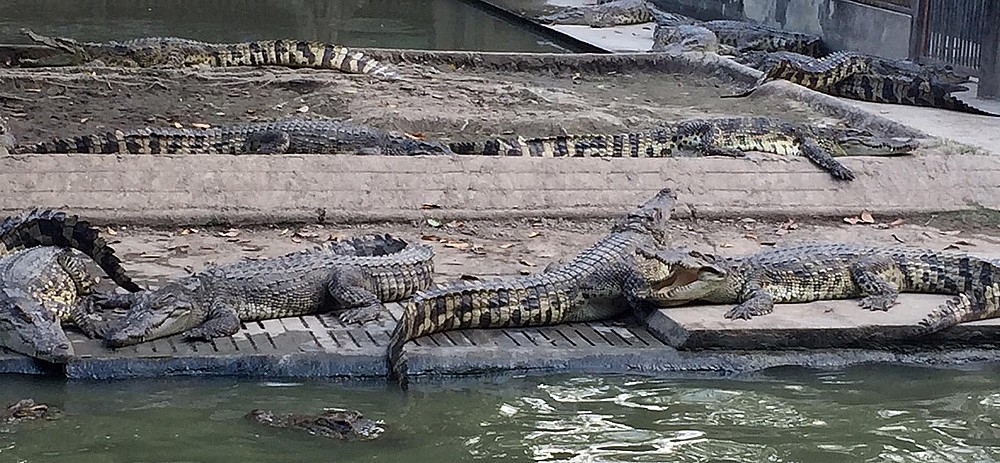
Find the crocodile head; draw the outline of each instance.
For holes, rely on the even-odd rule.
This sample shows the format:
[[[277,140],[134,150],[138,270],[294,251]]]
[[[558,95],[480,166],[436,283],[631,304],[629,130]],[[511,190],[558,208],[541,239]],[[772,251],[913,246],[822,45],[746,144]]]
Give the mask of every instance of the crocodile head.
[[[11,424],[23,421],[36,419],[46,417],[49,413],[50,409],[47,405],[35,402],[32,398],[27,398],[10,404],[4,409],[0,411],[0,422],[7,424]]]
[[[269,426],[304,430],[312,434],[334,439],[357,440],[371,440],[380,436],[384,431],[380,422],[364,418],[360,412],[354,410],[338,409],[324,409],[322,413],[316,415],[284,414],[276,414],[272,411],[256,409],[249,412],[245,417],[252,421]]]
[[[1,288],[0,293],[0,345],[16,352],[54,363],[65,363],[74,357],[74,351],[55,313],[25,291],[15,288]]]
[[[711,255],[692,250],[672,249],[652,251],[644,248],[638,248],[636,253],[638,270],[648,285],[648,291],[642,298],[653,306],[666,307],[676,306],[704,299],[728,287],[729,273],[724,266],[720,265],[717,258]]]
[[[205,322],[210,314],[198,302],[200,296],[198,280],[184,279],[176,282],[170,282],[157,289],[136,294],[135,299],[128,311],[104,339],[107,345],[114,346],[131,345],[184,332]]]
[[[866,132],[852,129],[834,129],[829,136],[829,143],[837,146],[826,146],[835,155],[849,155],[853,156],[868,155],[888,155],[909,153],[919,148],[920,144],[915,138],[895,138],[874,136]],[[824,144],[823,137],[820,137],[820,144]]]

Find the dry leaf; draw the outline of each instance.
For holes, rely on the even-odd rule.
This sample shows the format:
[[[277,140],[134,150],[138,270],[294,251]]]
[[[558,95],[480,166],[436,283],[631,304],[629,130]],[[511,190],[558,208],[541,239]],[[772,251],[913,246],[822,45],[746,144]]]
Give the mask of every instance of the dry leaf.
[[[775,230],[775,234],[779,236],[782,236],[788,233],[789,233],[787,229],[781,228],[777,228],[779,229]]]
[[[89,119],[89,117],[84,117],[86,118],[81,118],[79,122],[82,124],[82,123],[86,123]]]
[[[421,205],[421,209],[441,209],[440,205],[428,203],[425,203]]]
[[[730,248],[734,246],[730,243],[721,243],[719,246],[719,247],[724,248]]]
[[[508,249],[516,245],[513,243],[506,243],[498,246],[499,248],[504,249]]]
[[[446,227],[451,228],[459,228],[465,226],[464,222],[458,221],[451,221],[446,224]]]
[[[845,222],[852,225],[856,225],[856,224],[860,223],[860,219],[856,217],[846,217],[842,220]]]
[[[467,249],[471,247],[469,243],[457,241],[448,241],[444,243],[444,247],[459,249]]]
[[[486,255],[486,251],[482,246],[478,245],[477,245],[472,247],[471,251],[475,254],[480,255]]]
[[[188,228],[184,228],[186,229],[182,229],[179,233],[181,235],[186,235],[192,233],[192,230]]]
[[[875,223],[875,220],[869,211],[863,211],[860,215],[860,221],[864,223],[869,223],[867,224]]]
[[[436,219],[430,218],[429,217],[426,221],[428,225],[432,227],[437,228],[442,226],[442,222]]]
[[[308,105],[304,105],[300,107],[296,110],[296,111],[300,113],[304,113],[308,112],[310,108],[309,107]]]
[[[940,234],[948,236],[953,236],[961,233],[961,230],[951,230],[949,231],[940,231]]]
[[[302,239],[295,236],[294,235],[291,239],[292,242],[297,243],[301,243],[302,241]]]
[[[753,234],[744,234],[743,237],[747,239],[753,240],[757,240],[757,236]]]
[[[896,227],[904,223],[905,223],[906,220],[904,219],[896,219],[888,224],[889,227]]]
[[[161,254],[149,253],[144,253],[139,255],[141,256],[139,257],[146,258],[159,258],[163,256]]]
[[[289,233],[290,229],[286,228],[279,232],[279,236],[283,236]]]
[[[183,125],[178,122],[175,121],[173,124],[175,128],[179,129],[183,128]]]
[[[235,237],[239,235],[240,231],[236,229],[230,229],[226,231],[218,233],[218,236],[223,237]]]
[[[111,227],[107,227],[106,232],[110,235],[117,235],[117,231]]]
[[[518,261],[520,264],[531,267],[535,267],[537,265],[533,263],[524,259],[522,259]]]
[[[975,244],[969,241],[965,240],[958,240],[953,243],[953,244],[958,245],[971,246],[975,246]]]
[[[193,123],[192,122],[191,127],[201,129],[207,129],[211,128],[211,125],[206,123]]]
[[[478,276],[466,274],[462,274],[459,278],[460,280],[473,281],[479,281],[480,279]]]
[[[956,250],[960,249],[959,246],[953,245],[955,244],[951,244],[942,249],[947,250]]]
[[[903,240],[895,234],[890,235],[898,242],[901,243],[905,243],[905,241]]]
[[[445,241],[445,239],[437,235],[429,234],[425,234],[421,236],[422,241],[423,240],[432,241],[441,241],[441,242]]]
[[[531,273],[530,271],[523,269],[522,269],[517,272],[521,275],[530,275]]]
[[[541,232],[535,231],[531,231],[533,232],[529,232],[527,236],[530,238],[534,238],[540,236],[541,234]]]

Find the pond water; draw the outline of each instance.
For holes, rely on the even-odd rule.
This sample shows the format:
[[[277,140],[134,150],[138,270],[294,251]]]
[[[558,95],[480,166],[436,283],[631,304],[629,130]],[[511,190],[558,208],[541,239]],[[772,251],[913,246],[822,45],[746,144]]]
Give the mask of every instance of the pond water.
[[[782,369],[740,378],[684,378],[563,375],[418,381],[406,396],[381,382],[349,383],[327,380],[281,381],[222,379],[177,379],[106,382],[68,382],[16,376],[0,377],[0,398],[7,402],[29,396],[65,409],[59,420],[25,423],[0,433],[0,462],[169,462],[382,461],[386,462],[529,461],[851,462],[856,461],[975,462],[1000,460],[1000,378],[997,367],[940,369],[880,366],[833,371]],[[382,439],[370,442],[333,441],[286,430],[261,427],[244,420],[243,415],[252,408],[302,412],[316,411],[324,407],[354,408],[386,422]]]
[[[0,43],[27,43],[28,39],[19,33],[24,26],[40,34],[61,36],[90,41],[122,40],[147,36],[176,36],[206,41],[225,42],[287,38],[321,41],[357,47],[377,47],[454,50],[513,51],[568,51],[539,36],[458,0],[117,0],[1,0],[0,5]]]

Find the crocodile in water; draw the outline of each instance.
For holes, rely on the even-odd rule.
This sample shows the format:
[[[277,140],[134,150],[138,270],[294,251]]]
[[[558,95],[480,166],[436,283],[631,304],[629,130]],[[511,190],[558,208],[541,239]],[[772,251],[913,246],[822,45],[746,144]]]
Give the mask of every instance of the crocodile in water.
[[[423,141],[402,133],[391,132],[340,121],[289,118],[271,122],[255,122],[208,128],[168,128],[154,127],[125,131],[117,130],[109,132],[53,140],[16,146],[16,153],[168,154],[278,154],[282,153],[309,154],[431,155],[452,153],[445,144],[433,141]]]
[[[45,404],[39,403],[29,397],[9,404],[4,409],[0,409],[0,424],[8,425],[12,425],[27,421],[45,418],[50,419],[54,418],[56,414],[54,409]]]
[[[429,246],[413,244],[391,236],[368,235],[351,239],[345,243],[322,246],[269,259],[247,260],[203,270],[197,273],[170,281],[157,289],[133,294],[108,296],[99,303],[108,308],[129,308],[124,316],[105,338],[110,346],[123,346],[181,333],[189,339],[207,339],[231,335],[239,330],[241,322],[295,316],[345,309],[339,316],[344,322],[361,322],[378,318],[385,302],[401,300],[430,285],[433,271],[433,251]]]
[[[393,79],[399,78],[398,74],[372,58],[343,46],[311,41],[293,40],[265,40],[236,43],[210,43],[175,37],[147,37],[123,41],[100,42],[80,42],[69,38],[44,36],[23,28],[21,32],[37,43],[69,53],[68,61],[64,56],[49,57],[30,64],[34,66],[75,65],[98,61],[106,65],[134,67],[177,67],[199,65],[218,67],[245,66],[276,66],[338,70],[345,73],[366,74]]]
[[[724,258],[691,250],[660,250],[654,257],[645,259],[652,265],[639,267],[649,272],[647,279],[668,282],[655,286],[648,301],[663,308],[697,301],[738,304],[724,315],[732,319],[745,319],[770,313],[775,303],[860,298],[861,307],[872,310],[889,310],[900,292],[947,294],[956,296],[923,319],[914,335],[926,334],[963,322],[994,317],[1000,314],[1000,267],[986,260],[963,253],[903,247],[870,247],[854,244],[833,243],[829,244],[806,244],[770,250],[745,256]],[[664,273],[671,275],[663,281]]]
[[[647,294],[648,286],[635,266],[635,255],[640,247],[661,248],[665,243],[665,228],[673,209],[676,196],[670,189],[664,189],[632,213],[615,225],[610,234],[569,261],[548,267],[542,273],[529,276],[478,282],[459,282],[418,292],[405,306],[403,314],[392,335],[387,352],[390,379],[396,379],[405,390],[407,383],[403,346],[408,341],[442,331],[460,329],[538,326],[610,318],[623,312]]]
[[[287,413],[279,414],[268,410],[254,409],[247,414],[246,418],[256,423],[273,427],[301,430],[316,435],[333,439],[350,440],[372,440],[377,438],[385,431],[380,422],[364,418],[360,412],[354,410],[338,409],[324,409],[320,414],[297,414]]]
[[[769,117],[724,117],[712,119],[694,119],[665,125],[645,131],[615,134],[566,135],[532,138],[493,139],[482,142],[453,142],[449,147],[457,154],[554,157],[573,156],[618,157],[660,157],[675,156],[678,150],[693,151],[698,154],[737,157],[745,156],[744,151],[760,151],[776,154],[805,156],[838,179],[849,180],[855,178],[853,173],[832,156],[907,153],[919,147],[915,139],[899,140],[877,136],[855,129],[814,127]]]
[[[104,325],[91,312],[91,297],[96,281],[86,268],[87,261],[92,259],[119,285],[129,291],[138,291],[142,289],[129,278],[113,250],[89,223],[61,212],[35,210],[17,217],[10,217],[0,224],[0,258],[0,346],[53,363],[65,363],[74,356],[74,350],[62,328],[61,323],[72,323],[90,336],[98,335]]]

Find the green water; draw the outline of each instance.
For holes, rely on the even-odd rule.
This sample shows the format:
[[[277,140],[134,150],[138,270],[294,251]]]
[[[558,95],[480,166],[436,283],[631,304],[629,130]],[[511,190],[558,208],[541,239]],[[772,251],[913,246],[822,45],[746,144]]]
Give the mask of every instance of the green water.
[[[456,50],[511,51],[567,51],[543,38],[458,0],[0,0],[0,43],[29,43],[18,31],[25,26],[41,34],[63,36],[92,41],[120,40],[148,36],[177,36],[206,41],[228,42],[261,39],[291,38],[322,41],[358,47],[378,47]]]
[[[538,376],[418,382],[407,396],[387,389],[381,381],[366,384],[319,380],[279,382],[227,379],[183,379],[105,382],[67,382],[10,376],[0,379],[0,399],[7,401],[29,396],[65,409],[60,420],[28,423],[0,433],[0,462],[173,462],[382,461],[386,462],[517,461],[676,461],[836,462],[865,461],[976,462],[1000,460],[1000,380],[996,366],[965,370],[888,367],[869,367],[832,372],[789,369],[733,379],[709,378],[678,379],[634,376]],[[378,442],[331,441],[285,430],[258,427],[241,418],[251,408],[304,412],[332,406],[355,408],[385,422],[386,432]]]

